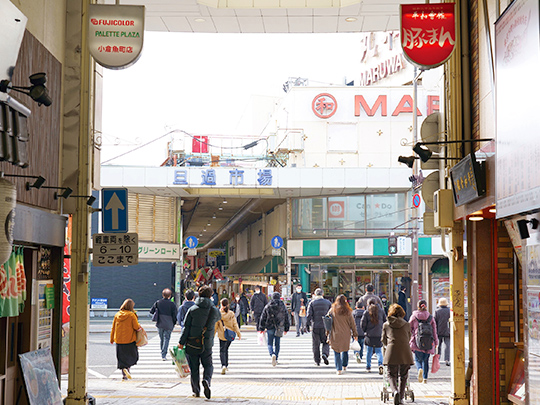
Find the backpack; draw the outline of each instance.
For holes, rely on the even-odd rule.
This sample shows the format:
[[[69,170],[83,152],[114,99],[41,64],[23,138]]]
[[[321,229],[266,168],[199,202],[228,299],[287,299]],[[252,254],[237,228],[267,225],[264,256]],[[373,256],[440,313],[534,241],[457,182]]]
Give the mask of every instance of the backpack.
[[[418,329],[416,337],[416,344],[419,350],[428,351],[432,349],[434,341],[433,328],[431,324],[432,316],[430,315],[427,320],[423,320],[417,319],[418,323]]]

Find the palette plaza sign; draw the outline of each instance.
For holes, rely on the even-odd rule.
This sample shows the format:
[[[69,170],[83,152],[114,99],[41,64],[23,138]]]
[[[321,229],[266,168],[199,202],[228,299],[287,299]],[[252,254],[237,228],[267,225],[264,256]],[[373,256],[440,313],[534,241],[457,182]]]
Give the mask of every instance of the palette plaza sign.
[[[401,43],[404,54],[407,60],[421,69],[429,69],[437,67],[441,65],[448,60],[454,51],[456,38],[455,3],[438,3],[436,4],[413,4],[400,6],[401,14]]]
[[[145,12],[144,6],[121,5],[111,5],[91,4],[89,11],[89,19],[88,42],[90,53],[98,63],[104,67],[111,69],[120,69],[129,67],[137,61],[141,54],[143,43],[144,34]]]

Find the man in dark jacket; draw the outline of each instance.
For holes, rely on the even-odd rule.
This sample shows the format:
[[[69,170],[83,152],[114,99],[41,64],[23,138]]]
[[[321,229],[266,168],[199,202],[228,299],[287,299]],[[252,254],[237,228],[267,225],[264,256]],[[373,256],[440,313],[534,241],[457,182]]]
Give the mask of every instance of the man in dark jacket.
[[[264,309],[268,302],[266,295],[261,292],[260,286],[256,286],[255,291],[251,299],[251,309],[253,312],[254,319],[255,321],[256,329],[259,330],[259,321],[262,313]]]
[[[398,297],[398,305],[400,305],[404,311],[406,316],[403,318],[407,321],[409,320],[408,311],[407,299],[406,290],[406,286],[402,285],[399,292]]]
[[[317,288],[314,293],[313,299],[308,306],[306,322],[308,330],[312,323],[312,347],[315,364],[320,367],[321,356],[320,347],[322,343],[322,358],[325,364],[329,364],[328,358],[329,354],[329,346],[322,318],[327,314],[331,306],[331,302],[323,297],[323,291],[321,288]]]
[[[280,340],[283,335],[286,335],[290,327],[289,315],[286,307],[282,300],[279,292],[273,292],[272,299],[265,307],[260,318],[259,327],[261,331],[267,330],[268,348],[272,360],[272,365],[276,367],[280,349]]]
[[[189,337],[197,337],[202,335],[205,327],[204,338],[204,351],[200,354],[195,355],[193,354],[186,355],[191,372],[191,384],[193,392],[193,396],[200,397],[200,386],[199,382],[200,370],[200,363],[203,367],[203,378],[202,383],[206,398],[211,399],[210,385],[213,372],[212,353],[212,348],[214,343],[215,325],[221,318],[220,312],[213,304],[211,297],[213,292],[211,286],[204,286],[199,289],[199,297],[195,300],[195,304],[187,312],[185,319],[185,325],[180,338],[178,347],[181,349],[186,345]]]
[[[247,314],[248,314],[250,310],[250,306],[248,301],[246,297],[246,293],[242,292],[240,299],[240,311],[242,320],[244,325],[247,325]]]
[[[157,310],[157,320],[156,325],[159,334],[162,360],[165,361],[168,349],[171,333],[177,320],[177,309],[175,304],[171,301],[172,291],[167,288],[162,291],[162,298],[154,303],[149,312],[153,315]]]
[[[191,306],[195,305],[194,298],[195,300],[195,293],[194,291],[190,289],[185,292],[185,300],[180,307],[178,311],[177,320],[177,322],[183,329],[184,325],[184,321],[186,314],[188,310]]]
[[[296,287],[296,291],[292,294],[291,301],[291,311],[294,317],[294,321],[296,326],[296,336],[299,337],[301,331],[302,335],[306,330],[306,314],[304,313],[304,316],[299,316],[303,305],[304,309],[302,312],[306,312],[308,302],[306,293],[302,291],[302,285],[298,284]]]
[[[444,359],[447,366],[451,365],[450,364],[450,329],[449,325],[450,313],[450,308],[448,308],[448,303],[446,298],[440,298],[438,302],[439,307],[435,312],[434,318],[436,323],[437,329],[437,334],[439,339],[438,354],[441,355],[442,347],[443,341],[445,345]]]

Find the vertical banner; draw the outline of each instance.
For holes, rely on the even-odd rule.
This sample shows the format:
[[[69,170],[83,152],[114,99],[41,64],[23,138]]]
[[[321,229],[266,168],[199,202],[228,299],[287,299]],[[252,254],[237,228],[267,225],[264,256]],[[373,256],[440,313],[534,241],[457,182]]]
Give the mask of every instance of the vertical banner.
[[[69,216],[67,223],[66,236],[66,243],[64,247],[63,283],[62,294],[62,332],[61,355],[61,374],[68,374],[69,366],[69,342],[70,308],[71,275],[71,259],[70,257],[71,253],[72,231],[72,216]]]

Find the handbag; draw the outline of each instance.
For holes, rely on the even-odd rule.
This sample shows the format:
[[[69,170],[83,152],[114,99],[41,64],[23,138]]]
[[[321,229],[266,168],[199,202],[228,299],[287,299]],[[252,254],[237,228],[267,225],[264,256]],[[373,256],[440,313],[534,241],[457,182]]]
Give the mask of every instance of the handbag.
[[[148,340],[147,334],[145,330],[141,327],[141,329],[136,331],[136,345],[137,347],[141,347],[147,345],[149,341]]]
[[[235,332],[231,330],[226,328],[224,324],[223,320],[221,320],[224,330],[224,336],[227,341],[234,341],[236,337],[236,333]]]
[[[383,346],[382,344],[381,337],[371,337],[367,335],[365,337],[365,342],[364,340],[365,345],[370,347],[379,348]]]
[[[180,349],[176,346],[175,346],[168,350],[174,362],[175,367],[175,371],[178,377],[182,378],[187,377],[190,373],[190,369],[187,360],[186,356],[185,349]]]
[[[152,319],[150,319],[154,322],[157,322],[159,317],[158,313],[157,300],[153,307],[155,310],[153,314],[152,315]]]
[[[440,368],[440,356],[439,354],[435,354],[433,357],[431,371],[431,373],[436,373]]]
[[[331,314],[329,313],[326,314],[326,315],[322,317],[324,328],[327,334],[328,334],[331,332],[333,323],[333,318]]]
[[[306,317],[306,308],[303,304],[300,308],[299,315],[299,317]]]
[[[185,350],[188,355],[199,355],[203,353],[205,348],[204,345],[204,336],[207,329],[208,328],[204,327],[200,336],[190,337],[187,338],[187,341],[185,346]]]

